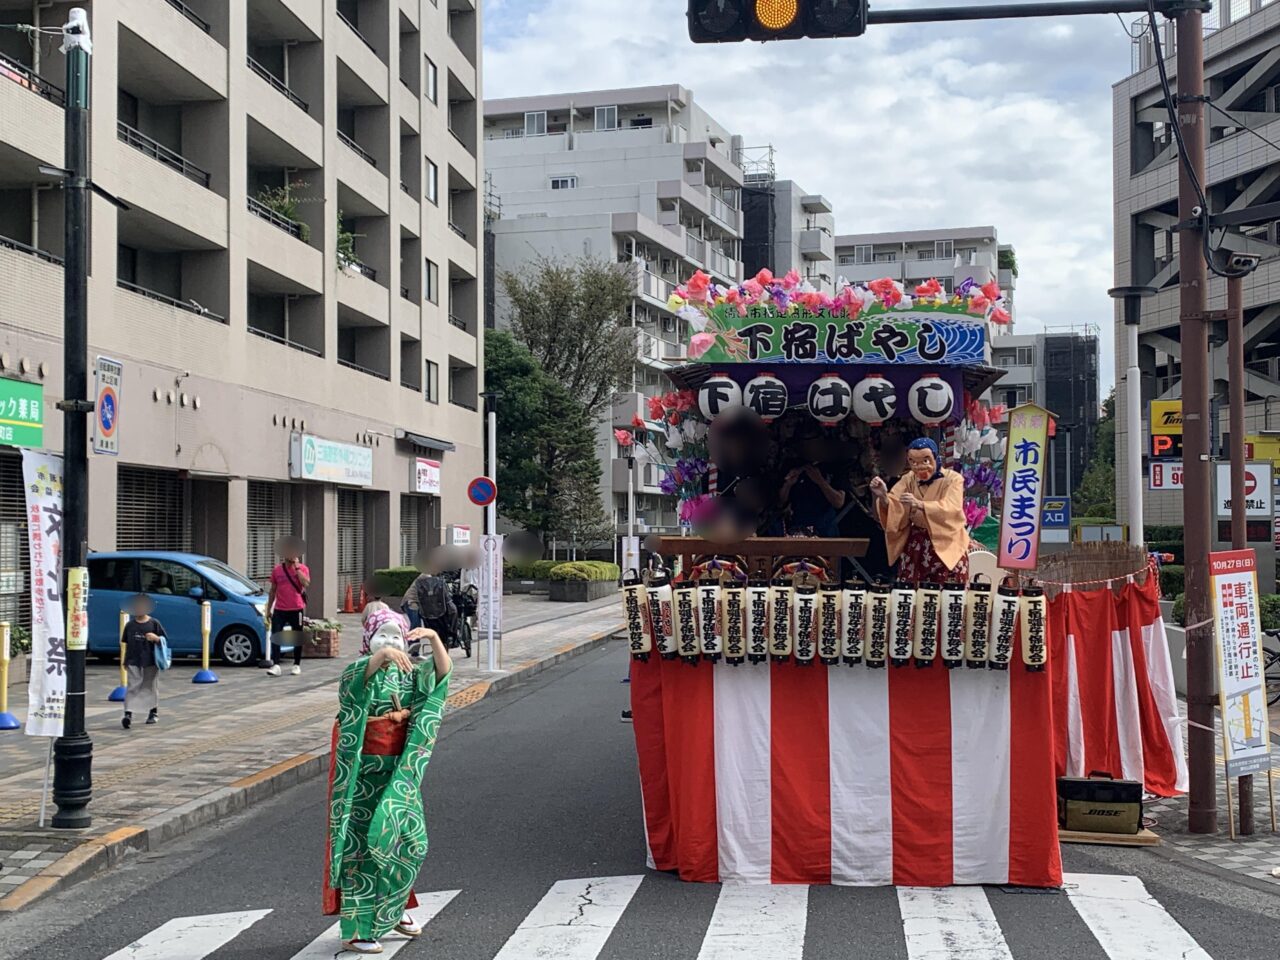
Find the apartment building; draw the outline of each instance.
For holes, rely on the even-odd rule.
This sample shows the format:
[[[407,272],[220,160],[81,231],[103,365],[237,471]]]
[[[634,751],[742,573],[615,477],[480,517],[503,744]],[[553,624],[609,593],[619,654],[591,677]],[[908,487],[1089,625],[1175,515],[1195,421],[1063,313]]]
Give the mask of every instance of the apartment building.
[[[94,180],[124,204],[92,200],[89,352],[123,362],[119,457],[91,456],[90,548],[190,549],[214,555],[260,579],[270,572],[274,539],[289,532],[306,538],[313,613],[332,612],[371,567],[407,561],[448,523],[480,523],[480,511],[466,503],[465,483],[482,470],[481,227],[480,11],[475,0],[81,0],[92,28],[91,161]],[[0,30],[0,376],[43,386],[44,447],[62,449],[62,423],[53,406],[62,396],[63,200],[56,183],[38,167],[63,164],[64,60],[53,37],[33,46],[19,33]],[[19,456],[0,446],[0,617],[24,621],[27,571]],[[0,1],[3,20],[59,28],[73,4]]]
[[[886,276],[910,287],[935,277],[950,294],[969,279],[981,285],[995,278],[1008,297],[1006,306],[1016,322],[1015,297],[1017,278],[1016,254],[1012,245],[999,243],[996,227],[979,226],[879,233],[838,235],[835,239],[835,273],[850,282],[866,282]],[[993,334],[1006,336],[1014,324],[1004,327],[990,327]]]
[[[571,258],[588,255],[627,265],[636,279],[630,319],[637,332],[639,348],[630,391],[618,396],[611,411],[602,411],[599,433],[603,504],[622,532],[627,526],[628,471],[611,432],[614,426],[629,426],[633,415],[642,411],[642,396],[671,389],[663,373],[682,358],[689,330],[666,305],[673,288],[701,268],[722,284],[742,280],[742,171],[736,160],[742,143],[702,109],[688,89],[678,85],[659,86],[490,100],[484,101],[485,169],[501,202],[500,217],[490,222],[497,271],[516,270],[540,257]],[[648,463],[637,465],[636,521],[642,531],[676,530],[676,501],[660,494],[660,465]],[[504,304],[499,284],[493,322],[503,323]]]
[[[742,243],[744,271],[750,277],[764,267],[780,276],[794,269],[817,290],[833,295],[836,291],[835,222],[831,203],[823,196],[805,190],[793,181],[773,179],[772,156],[757,163],[744,163],[745,181],[743,191],[744,235]]]
[[[1141,377],[1143,448],[1148,453],[1150,400],[1179,398],[1181,369],[1177,215],[1178,163],[1158,75],[1153,38],[1144,31],[1134,42],[1131,74],[1113,86],[1115,234],[1115,281],[1117,285],[1140,284],[1156,287],[1159,293],[1144,302],[1137,359]],[[1236,119],[1207,107],[1207,190],[1210,211],[1221,214],[1280,199],[1280,155],[1238,122],[1272,140],[1280,139],[1280,3],[1241,0],[1217,4],[1205,18],[1205,94]],[[1280,223],[1271,221],[1222,238],[1226,249],[1260,255],[1264,262],[1244,282],[1245,380],[1245,428],[1250,435],[1280,428],[1280,240]],[[1223,441],[1229,436],[1226,329],[1210,328],[1210,384],[1219,418],[1213,434]],[[1180,523],[1183,509],[1181,492],[1145,492],[1145,523]],[[1146,466],[1129,464],[1126,455],[1127,391],[1117,389],[1117,478]],[[1117,305],[1115,331],[1117,384],[1122,384],[1130,361],[1124,325]],[[1207,310],[1226,308],[1226,281],[1209,274]],[[1160,39],[1173,76],[1174,31],[1162,28]],[[1129,514],[1126,484],[1119,482],[1116,496],[1120,521],[1126,522]]]

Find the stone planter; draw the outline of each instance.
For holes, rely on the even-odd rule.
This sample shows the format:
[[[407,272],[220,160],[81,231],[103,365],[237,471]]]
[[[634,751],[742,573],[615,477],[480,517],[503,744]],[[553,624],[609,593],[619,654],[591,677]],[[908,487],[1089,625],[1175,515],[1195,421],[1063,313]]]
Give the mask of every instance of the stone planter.
[[[564,581],[550,581],[550,600],[558,602],[586,602],[603,598],[610,595],[618,589],[616,584],[611,581],[596,581],[566,580]]]
[[[339,657],[341,653],[341,632],[334,630],[313,630],[307,629],[305,633],[305,641],[303,647],[303,657],[307,659],[330,659]]]
[[[535,593],[536,581],[532,580],[515,580],[509,579],[504,581],[504,592],[511,594],[530,594]]]

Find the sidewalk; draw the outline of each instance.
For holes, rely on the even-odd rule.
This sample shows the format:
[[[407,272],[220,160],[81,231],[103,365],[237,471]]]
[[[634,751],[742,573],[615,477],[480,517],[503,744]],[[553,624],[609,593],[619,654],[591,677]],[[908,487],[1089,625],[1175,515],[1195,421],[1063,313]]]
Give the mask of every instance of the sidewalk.
[[[301,677],[268,678],[260,669],[213,666],[221,681],[211,686],[190,683],[198,663],[180,660],[161,679],[160,723],[146,727],[138,717],[131,731],[120,728],[121,704],[106,701],[119,678],[118,667],[90,663],[87,670],[86,724],[94,741],[92,827],[86,831],[39,829],[37,823],[48,740],[26,736],[20,731],[0,734],[0,912],[18,909],[45,893],[62,888],[115,863],[131,849],[149,849],[200,825],[230,814],[325,770],[336,703],[335,681],[359,650],[359,617],[343,615],[342,658],[304,661]],[[500,644],[502,670],[486,672],[487,649],[481,636],[468,660],[456,649],[446,715],[480,700],[484,695],[605,641],[622,627],[621,609],[616,596],[592,604],[558,604],[536,596],[504,597],[506,633]],[[21,721],[25,715],[24,688],[11,687],[11,708]]]

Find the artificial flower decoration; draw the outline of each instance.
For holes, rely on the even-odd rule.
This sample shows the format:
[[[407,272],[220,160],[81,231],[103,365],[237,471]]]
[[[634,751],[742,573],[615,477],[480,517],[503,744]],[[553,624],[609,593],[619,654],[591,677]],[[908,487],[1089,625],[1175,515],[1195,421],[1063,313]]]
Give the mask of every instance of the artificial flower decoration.
[[[716,343],[716,337],[712,333],[700,332],[694,334],[690,339],[688,346],[688,356],[692,359],[697,359],[707,352]]]
[[[1011,315],[1001,307],[997,307],[992,310],[989,318],[993,324],[1008,325],[1011,321]]]
[[[631,431],[624,429],[615,429],[614,432],[615,439],[620,447],[625,449],[630,448],[635,444],[635,436]]]
[[[641,429],[645,428],[645,423],[639,414],[634,414],[631,422],[633,427]]]

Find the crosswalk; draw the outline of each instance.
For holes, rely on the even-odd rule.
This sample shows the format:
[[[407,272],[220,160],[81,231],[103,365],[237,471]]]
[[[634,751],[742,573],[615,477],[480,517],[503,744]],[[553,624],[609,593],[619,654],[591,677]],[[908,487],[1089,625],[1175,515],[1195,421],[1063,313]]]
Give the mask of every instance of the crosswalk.
[[[1025,921],[1033,925],[1048,923],[1047,907],[1067,903],[1082,923],[1080,937],[1096,941],[1068,951],[1069,955],[1125,960],[1213,959],[1149,892],[1137,876],[1068,873],[1064,879],[1065,897],[1017,897]],[[491,960],[593,960],[614,956],[623,937],[615,935],[625,916],[646,909],[634,902],[646,877],[633,875],[560,880],[552,884],[496,952]],[[820,921],[814,918],[810,887],[725,885],[719,889],[699,947],[687,957],[666,952],[670,960],[804,960],[826,956]],[[877,922],[895,924],[894,938],[900,946],[892,955],[914,960],[1036,960],[1040,951],[1014,953],[992,903],[998,892],[979,887],[923,888],[897,888],[897,918],[867,912],[858,918],[866,931]],[[255,929],[270,923],[270,908],[171,919],[102,960],[204,960],[229,945],[227,956],[268,956],[255,950]],[[415,918],[426,928],[420,943],[393,934],[385,939],[383,957],[415,958],[441,955],[432,943],[444,936],[456,940],[467,920],[466,909],[448,910],[462,890],[419,892]],[[353,956],[342,951],[337,923],[292,955],[279,954],[279,960],[329,960]],[[862,891],[849,889],[847,910],[860,910]]]

